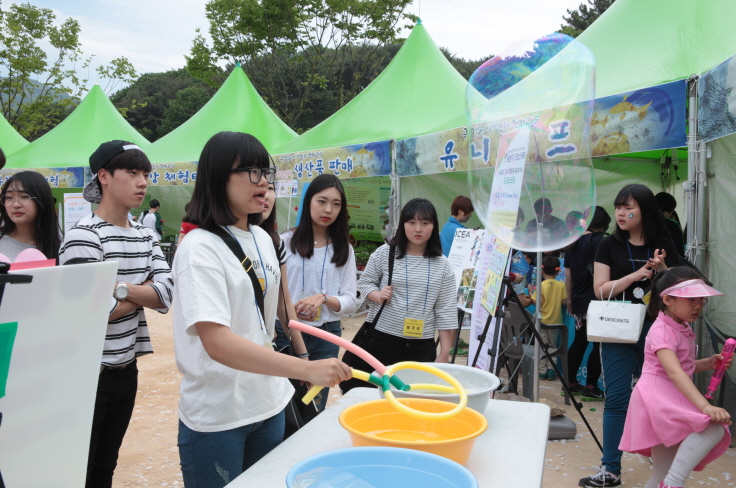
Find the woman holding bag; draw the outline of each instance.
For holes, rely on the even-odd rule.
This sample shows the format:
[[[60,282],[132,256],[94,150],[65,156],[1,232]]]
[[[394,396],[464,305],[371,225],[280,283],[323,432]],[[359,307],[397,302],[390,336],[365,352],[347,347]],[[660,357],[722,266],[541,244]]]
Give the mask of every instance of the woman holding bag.
[[[448,260],[442,253],[437,214],[435,208],[429,200],[417,198],[410,201],[403,207],[395,236],[391,244],[396,249],[391,286],[388,287],[390,246],[385,244],[377,249],[370,257],[365,269],[358,282],[358,287],[362,295],[372,302],[367,319],[372,321],[385,301],[385,306],[364,348],[382,363],[388,365],[403,361],[434,362],[449,362],[449,353],[454,342],[457,326],[456,286],[454,274]],[[365,386],[351,380],[340,384],[343,393],[356,386]],[[368,364],[352,364],[355,369],[372,371]],[[439,332],[440,352],[436,351],[435,332]]]
[[[648,291],[654,273],[677,265],[678,261],[676,249],[666,228],[652,191],[644,185],[634,184],[623,187],[614,201],[616,228],[612,235],[601,240],[596,253],[594,265],[594,290],[598,299],[606,299],[610,296],[616,300],[640,304]],[[633,384],[640,374],[644,358],[644,342],[653,320],[646,317],[638,343],[633,344],[601,343],[600,351],[605,387],[605,408],[603,416],[603,452],[601,469],[597,474],[581,479],[578,486],[587,487],[620,486],[620,480],[622,451],[618,449],[622,435]]]

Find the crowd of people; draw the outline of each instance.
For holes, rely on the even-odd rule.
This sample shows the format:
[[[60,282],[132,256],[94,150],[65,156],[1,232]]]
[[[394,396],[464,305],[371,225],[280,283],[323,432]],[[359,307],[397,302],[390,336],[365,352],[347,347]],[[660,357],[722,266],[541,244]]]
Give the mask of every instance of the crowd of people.
[[[140,147],[125,141],[104,142],[89,158],[92,179],[84,188],[84,199],[99,206],[62,236],[58,227],[50,187],[43,176],[26,170],[9,177],[0,190],[0,253],[12,260],[24,249],[35,248],[61,265],[113,260],[118,263],[117,280],[111,291],[107,329],[101,359],[88,457],[87,487],[111,487],[119,451],[135,405],[138,378],[137,357],[153,352],[143,308],[173,314],[176,363],[181,373],[178,448],[185,487],[223,487],[284,440],[285,408],[295,392],[288,378],[324,387],[315,402],[319,412],[326,407],[328,388],[340,385],[346,391],[356,385],[349,367],[338,359],[337,345],[287,327],[291,318],[340,337],[342,317],[355,311],[364,298],[370,304],[369,321],[383,309],[364,348],[386,365],[401,361],[448,362],[458,329],[455,277],[447,257],[455,231],[470,219],[474,210],[471,200],[461,195],[453,201],[450,220],[441,230],[434,204],[420,197],[404,204],[394,236],[372,254],[359,280],[349,234],[347,195],[339,178],[324,173],[308,185],[298,226],[281,234],[277,233],[274,182],[276,172],[266,148],[252,135],[222,131],[207,141],[198,162],[198,174],[171,269],[160,248],[163,229],[157,199],[136,223],[129,213],[144,204],[152,165]],[[570,368],[565,379],[573,392],[596,401],[604,396],[597,383],[603,371],[605,386],[602,466],[600,472],[579,481],[580,487],[620,486],[622,451],[636,452],[652,457],[655,469],[647,487],[682,486],[687,475],[721,455],[729,444],[729,413],[707,402],[692,383],[691,374],[715,368],[720,354],[696,361],[691,323],[701,311],[708,296],[719,294],[696,269],[681,265],[682,246],[672,234],[680,231],[672,201],[639,184],[625,186],[615,199],[615,229],[606,235],[612,219],[602,207],[593,208],[582,237],[565,250],[566,283],[555,280],[562,264],[554,253],[543,257],[543,287],[521,298],[539,306],[544,323],[561,323],[563,306],[574,318],[577,332],[569,353]],[[636,344],[601,343],[588,358],[586,385],[577,384],[576,375],[587,347],[586,314],[590,301],[609,297],[641,304],[648,299],[650,313]],[[535,216],[524,232],[536,232],[540,220],[554,234],[576,233],[584,214],[570,216],[564,221],[552,215],[550,200],[540,199],[534,204]],[[540,377],[552,379],[550,365],[541,362]],[[544,339],[554,344],[558,339],[550,333]]]

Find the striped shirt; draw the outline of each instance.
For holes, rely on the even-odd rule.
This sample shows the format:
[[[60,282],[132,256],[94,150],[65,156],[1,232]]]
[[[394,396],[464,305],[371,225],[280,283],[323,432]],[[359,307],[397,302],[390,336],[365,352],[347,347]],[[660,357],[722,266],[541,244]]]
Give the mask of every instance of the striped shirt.
[[[375,328],[385,333],[409,339],[434,339],[436,330],[457,328],[456,284],[453,271],[446,257],[442,256],[430,258],[406,255],[401,259],[395,259],[392,280],[392,298],[386,305]],[[388,285],[388,276],[389,246],[384,244],[372,254],[358,282],[358,289],[363,297]],[[404,336],[404,318],[424,320],[424,327],[422,337],[414,337]],[[372,320],[380,307],[381,303],[371,302],[367,320]]]
[[[132,284],[141,284],[148,280],[153,280],[152,286],[164,307],[155,310],[165,314],[171,305],[173,286],[172,275],[157,241],[153,230],[140,224],[130,221],[131,228],[116,227],[92,213],[80,220],[74,228],[67,232],[59,254],[60,265],[74,258],[89,258],[101,261],[118,261],[117,280]],[[108,322],[101,364],[107,366],[117,366],[131,363],[138,356],[153,352],[143,307],[138,307],[136,311]],[[117,308],[118,302],[112,295],[112,282],[110,288],[110,315]]]

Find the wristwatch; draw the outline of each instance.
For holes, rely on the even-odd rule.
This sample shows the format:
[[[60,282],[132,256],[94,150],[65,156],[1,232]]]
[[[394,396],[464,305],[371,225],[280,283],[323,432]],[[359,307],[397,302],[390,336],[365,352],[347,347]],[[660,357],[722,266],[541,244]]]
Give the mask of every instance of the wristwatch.
[[[127,283],[120,281],[118,281],[115,286],[113,295],[115,299],[121,301],[126,299],[129,293],[129,291]]]

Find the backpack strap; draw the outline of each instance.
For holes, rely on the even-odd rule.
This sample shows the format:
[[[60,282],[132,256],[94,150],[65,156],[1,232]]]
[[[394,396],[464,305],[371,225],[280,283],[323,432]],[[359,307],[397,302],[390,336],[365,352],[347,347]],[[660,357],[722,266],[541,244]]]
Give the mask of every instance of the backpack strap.
[[[264,304],[264,297],[260,283],[253,269],[253,264],[250,258],[246,256],[242,248],[235,238],[228,232],[218,225],[205,229],[221,238],[237,258],[249,276],[253,286],[256,303],[265,321]]]

